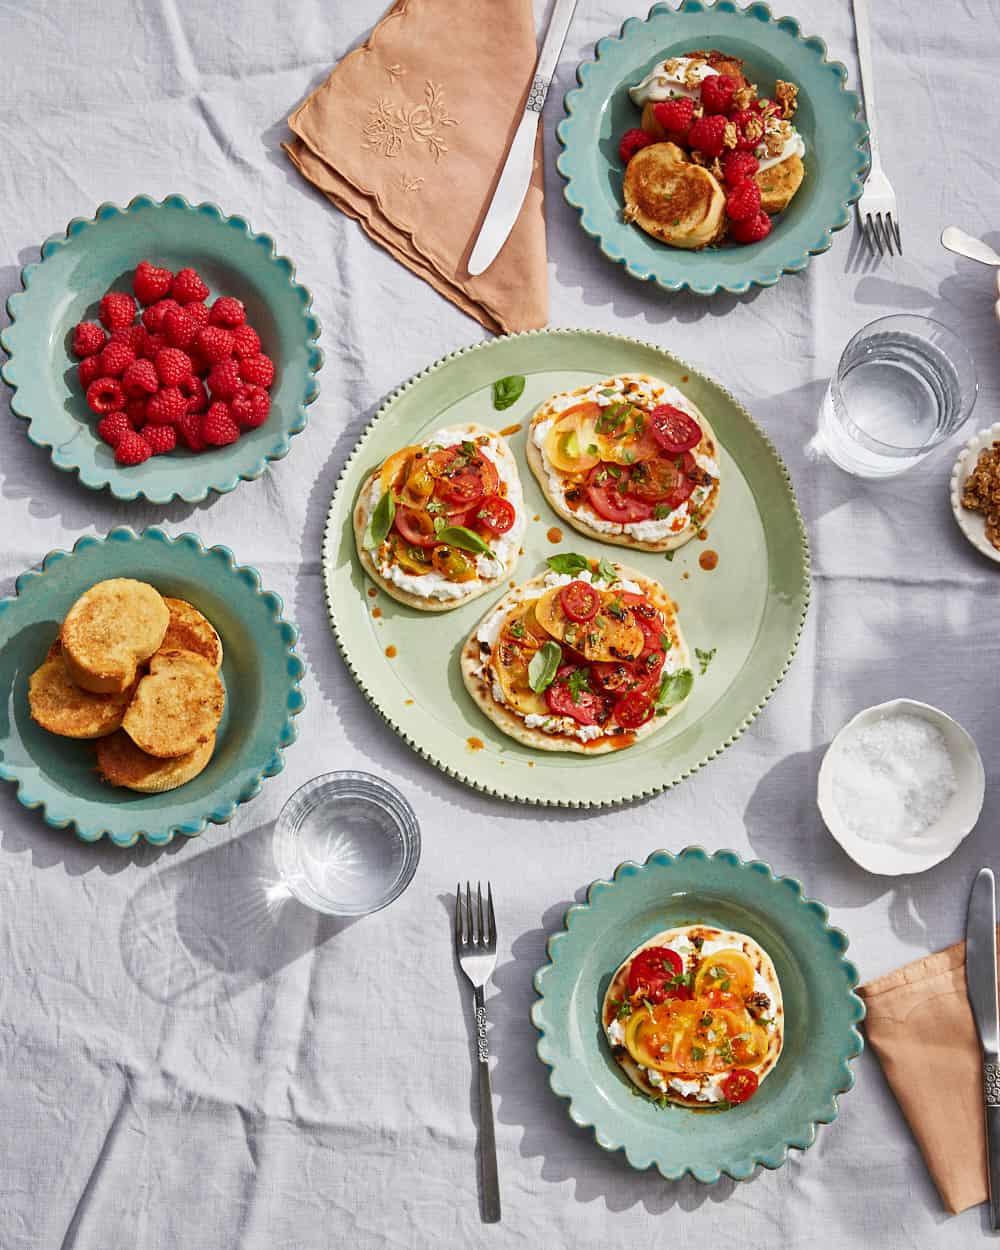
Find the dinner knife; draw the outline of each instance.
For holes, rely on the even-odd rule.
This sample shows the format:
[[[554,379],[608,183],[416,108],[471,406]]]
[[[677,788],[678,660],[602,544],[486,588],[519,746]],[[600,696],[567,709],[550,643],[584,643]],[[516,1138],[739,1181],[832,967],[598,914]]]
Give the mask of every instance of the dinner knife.
[[[492,264],[508,237],[519,215],[532,175],[536,134],[545,100],[576,5],[578,0],[556,0],[535,69],[533,81],[521,120],[507,154],[500,178],[467,265],[469,275],[478,276]]]
[[[986,1128],[987,1161],[992,1230],[1000,1229],[1000,1024],[998,1018],[996,931],[997,920],[995,878],[991,868],[983,868],[977,875],[969,898],[966,939],[966,972],[967,990],[983,1054],[983,1088]]]

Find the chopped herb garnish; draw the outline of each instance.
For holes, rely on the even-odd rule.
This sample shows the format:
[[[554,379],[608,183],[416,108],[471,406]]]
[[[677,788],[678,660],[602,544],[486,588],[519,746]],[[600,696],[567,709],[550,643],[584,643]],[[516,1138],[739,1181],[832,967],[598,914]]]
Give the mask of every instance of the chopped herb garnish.
[[[613,389],[609,388],[605,388],[598,392],[599,396],[609,398],[613,397],[617,392]]]
[[[528,666],[528,679],[530,688],[537,693],[541,693],[549,687],[554,679],[562,658],[562,650],[558,643],[551,640],[544,643],[531,659]]]
[[[567,684],[573,703],[579,704],[582,693],[590,690],[589,677],[588,670],[581,668],[577,668],[568,677]]]
[[[444,510],[444,505],[441,501],[434,499],[430,499],[424,506],[426,511],[432,515],[440,513]]]
[[[705,1052],[703,1048],[695,1046],[692,1046],[690,1052],[691,1059],[695,1062],[699,1062],[703,1060],[705,1056]]]
[[[711,1025],[713,1021],[712,1013],[707,1011],[701,1017],[699,1022],[701,1025],[706,1027]]]
[[[622,470],[617,464],[609,464],[606,471],[615,480],[621,479],[622,475]]]
[[[550,569],[560,574],[574,575],[590,568],[590,563],[587,558],[577,553],[568,552],[554,555],[548,558],[546,562]]]
[[[735,1062],[731,1044],[727,1037],[716,1047],[716,1053],[718,1057],[723,1063],[730,1064]]]
[[[511,623],[509,629],[510,635],[516,639],[523,639],[526,633],[526,629],[523,620],[518,619]]]
[[[588,455],[599,455],[599,448],[597,444],[590,443],[587,449]]]
[[[614,567],[606,558],[602,557],[598,564],[597,568],[593,575],[594,580],[602,580],[611,583],[617,579],[617,573]]]
[[[438,515],[432,517],[434,529],[436,535],[440,534],[443,529],[446,528],[447,522],[445,517]]]
[[[695,652],[697,658],[699,662],[701,675],[705,674],[712,660],[715,656],[718,649],[714,647],[709,650],[705,650],[696,647]]]
[[[471,460],[476,458],[478,454],[476,446],[473,442],[464,439],[461,443],[461,450],[466,459]]]
[[[661,503],[654,506],[653,517],[656,520],[661,520],[670,515],[671,509],[666,505]]]
[[[628,1017],[632,1014],[633,1008],[631,1003],[627,998],[617,1002],[613,1000],[612,1004],[616,1009],[616,1018],[620,1020]]]
[[[661,648],[665,651],[671,650],[672,645],[672,640],[670,636],[665,633],[661,633],[659,637]]]
[[[665,553],[665,558],[668,562],[672,562],[675,556],[676,552],[675,550],[670,550]]]
[[[520,398],[525,388],[525,377],[520,375],[511,375],[494,381],[493,388],[493,405],[496,410],[501,411],[510,407]]]
[[[655,1009],[653,1005],[647,997],[643,997],[642,1001],[644,1006],[650,1015],[651,1017],[653,1014]]]

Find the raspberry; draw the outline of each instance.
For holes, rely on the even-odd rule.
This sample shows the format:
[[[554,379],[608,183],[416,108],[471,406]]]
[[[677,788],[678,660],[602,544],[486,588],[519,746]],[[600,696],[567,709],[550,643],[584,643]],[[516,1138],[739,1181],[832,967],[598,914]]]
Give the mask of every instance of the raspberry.
[[[134,429],[126,414],[121,411],[115,411],[103,417],[96,427],[98,436],[113,448],[117,446],[123,436],[130,433],[134,433]]]
[[[260,340],[256,331],[246,323],[235,328],[232,333],[233,343],[233,352],[237,357],[242,358],[257,355],[260,351]]]
[[[175,386],[184,379],[191,375],[191,362],[188,355],[176,348],[168,347],[157,352],[155,358],[156,371],[161,382],[168,386]]]
[[[169,346],[165,335],[161,334],[156,334],[145,331],[141,353],[143,358],[154,360],[157,354]]]
[[[216,300],[210,309],[209,320],[210,324],[231,328],[237,327],[246,321],[246,313],[242,301],[233,297],[221,297]]]
[[[187,304],[192,302],[205,300],[209,294],[209,289],[194,269],[190,268],[184,268],[175,275],[171,287],[170,293],[174,300],[181,304]]]
[[[654,142],[654,139],[639,128],[628,129],[622,136],[619,145],[619,156],[623,163],[627,164],[638,151]]]
[[[196,346],[192,345],[188,350],[188,354],[192,364],[192,376],[202,377],[208,373],[213,363],[205,357],[197,350]]]
[[[753,219],[759,214],[761,206],[761,195],[759,185],[752,180],[746,180],[730,192],[726,202],[726,213],[733,222],[743,222]]]
[[[143,426],[146,422],[147,395],[143,395],[127,399],[125,406],[124,413],[135,428]]]
[[[750,178],[758,172],[759,163],[755,157],[748,152],[730,151],[722,159],[722,164],[726,185],[731,188]]]
[[[725,74],[717,74],[704,79],[701,86],[701,101],[706,114],[715,115],[727,113],[731,105],[732,99],[738,85],[734,78]]]
[[[81,386],[85,389],[94,381],[103,376],[100,354],[85,357],[78,366],[78,376]]]
[[[214,364],[208,376],[207,383],[214,399],[230,399],[236,394],[241,385],[240,363],[230,358]]]
[[[273,363],[269,357],[262,354],[243,359],[239,365],[240,377],[246,382],[254,384],[264,388],[269,388],[273,381],[275,372]]]
[[[213,446],[225,446],[238,440],[240,432],[238,426],[234,423],[228,405],[221,402],[213,402],[204,416],[202,423],[202,436],[206,443]]]
[[[183,349],[190,345],[199,327],[194,318],[190,316],[186,308],[179,307],[169,309],[162,320],[163,331],[170,346]]]
[[[204,385],[200,378],[190,375],[178,384],[178,388],[187,401],[187,408],[189,412],[202,412],[208,407],[208,394]]]
[[[116,378],[102,377],[90,383],[86,392],[86,401],[92,411],[102,415],[109,412],[122,409],[125,402],[125,396],[120,382]]]
[[[74,329],[72,343],[72,351],[79,359],[94,355],[102,350],[107,340],[104,329],[98,324],[94,322],[81,322]]]
[[[174,450],[177,442],[177,434],[175,428],[171,425],[158,425],[150,424],[144,429],[143,436],[150,448],[153,456]]]
[[[209,324],[210,311],[207,305],[202,301],[194,301],[184,306],[185,310],[192,318],[195,322],[197,328],[201,328]]]
[[[173,281],[173,274],[169,269],[157,267],[147,260],[141,260],[137,266],[133,281],[133,288],[136,297],[142,305],[152,304],[168,295]]]
[[[187,411],[188,402],[177,386],[165,386],[149,399],[146,406],[146,421],[155,424],[175,424]]]
[[[693,123],[687,137],[687,142],[691,148],[699,151],[708,158],[713,158],[721,155],[724,146],[723,142],[726,124],[726,118],[718,115],[704,116]]]
[[[131,348],[138,355],[140,346],[144,342],[145,332],[144,328],[140,323],[124,327],[117,328],[111,332],[110,341],[116,343],[123,343]]]
[[[225,359],[233,353],[233,337],[230,332],[220,327],[207,326],[199,331],[195,340],[195,349],[208,360],[214,363]]]
[[[113,341],[108,343],[101,353],[100,358],[102,366],[102,376],[113,377],[121,377],[125,371],[135,360],[135,353],[131,347],[121,341]]]
[[[731,113],[730,119],[736,127],[737,135],[737,151],[751,151],[762,142],[764,131],[764,124],[757,110],[753,108],[748,108]]]
[[[148,395],[156,392],[159,388],[159,379],[153,363],[147,359],[139,359],[128,365],[122,376],[122,385],[127,396],[131,398],[144,398]]]
[[[136,307],[134,299],[126,293],[113,291],[108,293],[100,300],[99,313],[101,322],[110,330],[131,325],[135,317]]]
[[[125,466],[133,466],[141,463],[150,458],[152,454],[152,449],[144,437],[135,432],[123,434],[115,449],[115,459],[118,464]]]
[[[761,241],[770,233],[772,226],[771,218],[761,210],[757,215],[744,221],[734,222],[730,229],[730,235],[737,242],[743,244],[751,244]]]
[[[174,299],[165,298],[146,308],[142,314],[142,323],[150,333],[164,333],[164,320],[168,311],[181,307]]]
[[[694,101],[688,97],[660,102],[654,105],[654,114],[656,119],[663,128],[672,137],[682,138],[686,136],[693,122]]]
[[[203,418],[201,414],[190,410],[179,420],[176,427],[179,438],[192,452],[199,452],[205,450],[206,444],[202,436],[202,428]]]
[[[269,414],[270,399],[266,390],[259,386],[244,385],[231,401],[232,416],[242,428],[256,428],[265,422]]]

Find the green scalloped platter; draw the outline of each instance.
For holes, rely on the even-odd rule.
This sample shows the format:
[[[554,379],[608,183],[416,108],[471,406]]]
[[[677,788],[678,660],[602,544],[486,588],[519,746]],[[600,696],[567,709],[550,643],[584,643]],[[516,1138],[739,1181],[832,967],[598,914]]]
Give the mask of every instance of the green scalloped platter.
[[[293,719],[305,703],[299,684],[305,670],[295,650],[297,629],[283,618],[280,597],[262,589],[256,569],[237,565],[232,552],[221,545],[206,549],[193,533],[172,538],[157,527],[139,533],[119,527],[102,539],[82,537],[70,552],[51,551],[40,569],[26,571],[17,579],[16,595],[0,601],[0,779],[17,784],[17,797],[26,808],[39,809],[49,826],[72,828],[85,842],[107,837],[118,846],[131,846],[141,837],[158,846],[171,840],[176,832],[191,836],[203,832],[208,822],[223,823],[258,793],[264,780],[283,769],[283,751],[296,737]],[[223,641],[226,705],[212,759],[201,775],[173,791],[146,795],[104,785],[95,770],[94,743],[56,737],[35,724],[30,715],[27,694],[29,675],[41,663],[71,604],[95,582],[113,577],[132,577],[153,583],[161,593],[190,601],[212,621]]]
[[[758,1165],[774,1169],[784,1164],[789,1148],[804,1150],[814,1142],[817,1124],[833,1122],[838,1112],[838,1096],[854,1085],[850,1063],[864,1048],[858,1027],[864,1016],[864,1003],[854,991],[858,972],[845,957],[849,939],[829,922],[825,906],[805,898],[798,880],[774,876],[768,864],[742,861],[731,850],[708,853],[694,846],[675,855],[655,851],[642,866],[630,861],[618,866],[612,881],[598,880],[589,887],[587,904],[569,907],[562,930],[549,937],[547,962],[533,978],[538,997],[531,1018],[540,1035],[537,1048],[540,1059],[551,1068],[549,1082],[555,1094],[568,1100],[569,1117],[580,1127],[592,1127],[598,1145],[607,1150],[623,1149],[630,1165],[641,1170],[654,1166],[671,1181],[689,1173],[706,1184],[718,1181],[723,1172],[737,1180],[746,1179]],[[675,1107],[660,1108],[637,1093],[614,1061],[602,1032],[600,1010],[611,975],[632,950],[661,930],[695,922],[747,933],[772,957],[783,993],[785,1044],[779,1062],[748,1103],[717,1113],[698,1113]]]
[[[450,776],[504,799],[556,806],[593,807],[640,798],[670,787],[720,752],[741,734],[779,683],[794,653],[809,598],[809,570],[806,537],[787,471],[771,443],[736,399],[718,384],[656,346],[598,332],[558,330],[503,337],[445,357],[391,396],[365,431],[342,472],[330,506],[323,552],[323,568],[333,629],[349,669],[372,704],[406,742]],[[509,438],[521,471],[529,520],[522,559],[513,576],[520,583],[543,569],[546,556],[568,551],[623,560],[664,584],[679,606],[679,618],[690,647],[716,653],[683,710],[658,734],[623,752],[593,757],[538,751],[519,745],[496,728],[467,695],[459,670],[459,655],[466,638],[501,594],[501,590],[447,613],[429,615],[401,605],[381,592],[373,599],[356,553],[350,513],[366,476],[390,453],[446,425],[472,420],[501,430],[515,423],[524,427]],[[722,489],[707,541],[691,540],[672,559],[594,542],[572,530],[551,511],[524,459],[526,427],[535,408],[550,395],[625,372],[647,373],[679,386],[709,418],[721,445]],[[525,392],[512,408],[499,412],[492,405],[492,382],[513,373],[526,376]],[[710,548],[719,554],[717,569],[702,570],[698,557]],[[553,525],[565,529],[563,540],[554,544],[547,535]]]

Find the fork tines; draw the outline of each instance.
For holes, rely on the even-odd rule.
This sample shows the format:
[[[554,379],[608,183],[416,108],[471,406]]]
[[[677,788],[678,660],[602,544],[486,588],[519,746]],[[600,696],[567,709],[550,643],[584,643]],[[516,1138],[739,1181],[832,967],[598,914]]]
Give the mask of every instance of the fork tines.
[[[865,231],[868,238],[870,247],[881,255],[886,253],[902,255],[901,241],[899,227],[891,213],[878,212],[874,214],[868,213],[865,219]]]
[[[471,891],[471,882],[466,882],[464,908],[463,909],[462,888],[460,882],[456,888],[455,923],[454,928],[456,948],[461,949],[471,947],[487,949],[496,945],[496,927],[491,885],[487,881],[486,909],[484,914],[484,903],[481,884],[477,882],[476,900],[474,909]]]

